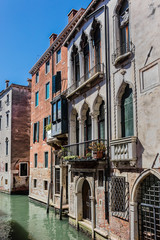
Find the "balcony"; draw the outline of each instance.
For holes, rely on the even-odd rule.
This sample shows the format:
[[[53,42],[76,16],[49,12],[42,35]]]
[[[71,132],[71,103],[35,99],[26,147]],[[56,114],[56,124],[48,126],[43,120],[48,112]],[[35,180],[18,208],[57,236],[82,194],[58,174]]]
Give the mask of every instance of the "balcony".
[[[68,88],[67,93],[67,98],[71,98],[71,97],[79,95],[85,92],[92,87],[101,81],[103,81],[102,80],[104,76],[104,64],[100,63],[96,65],[88,72],[82,77],[81,77],[79,81],[74,83],[73,85]]]
[[[67,139],[66,135],[59,136],[62,138],[54,137],[53,138],[52,133],[50,129],[49,131],[47,131],[46,143],[51,146],[56,147],[54,146],[59,146],[59,147],[65,142],[66,142],[66,137]],[[65,137],[65,140],[64,139]]]
[[[97,140],[84,141],[86,142],[72,144],[70,145],[63,146],[63,147],[59,152],[58,154],[60,158],[64,161],[71,162],[96,162],[94,161],[100,160],[104,161],[106,157],[106,151],[107,141],[103,139],[95,139]]]
[[[134,52],[135,47],[133,43],[131,42],[126,42],[128,43],[124,43],[119,47],[115,50],[112,56],[112,63],[116,66],[120,64],[125,61],[131,57],[133,52]]]
[[[111,149],[111,162],[113,163],[114,167],[120,168],[127,167],[134,167],[136,166],[137,158],[137,151],[136,149],[137,137],[126,137],[128,138],[123,138],[110,141]]]

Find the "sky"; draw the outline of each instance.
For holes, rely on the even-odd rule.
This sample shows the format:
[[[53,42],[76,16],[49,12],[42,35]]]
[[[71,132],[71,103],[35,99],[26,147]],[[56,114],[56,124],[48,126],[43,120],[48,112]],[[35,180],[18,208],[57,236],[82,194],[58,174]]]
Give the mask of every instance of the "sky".
[[[28,85],[27,78],[31,78],[29,71],[49,46],[49,36],[53,33],[59,34],[64,28],[68,22],[68,16],[67,16],[71,9],[87,8],[91,0],[45,0],[0,0],[0,92],[5,88],[5,80],[9,80],[11,85],[11,83],[24,85]]]

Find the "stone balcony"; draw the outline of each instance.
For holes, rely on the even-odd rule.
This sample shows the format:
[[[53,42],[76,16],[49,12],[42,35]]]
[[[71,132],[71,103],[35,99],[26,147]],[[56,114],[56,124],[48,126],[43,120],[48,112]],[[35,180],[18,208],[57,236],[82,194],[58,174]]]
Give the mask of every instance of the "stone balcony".
[[[52,136],[52,132],[50,129],[48,132],[47,130],[46,142],[47,144],[53,147],[57,146],[61,147],[65,142],[66,144],[66,138],[67,140],[68,136],[67,134],[61,134],[61,135],[56,137]]]
[[[110,141],[111,151],[111,162],[112,162],[114,167],[120,168],[127,167],[134,167],[136,166],[137,158],[137,151],[136,147],[137,141],[137,137],[133,136],[134,137],[127,137]]]

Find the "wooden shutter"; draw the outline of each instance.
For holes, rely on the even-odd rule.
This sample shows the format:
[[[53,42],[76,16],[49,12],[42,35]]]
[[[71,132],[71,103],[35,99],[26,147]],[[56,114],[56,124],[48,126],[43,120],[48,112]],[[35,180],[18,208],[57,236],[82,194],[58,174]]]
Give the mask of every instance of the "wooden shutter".
[[[57,72],[56,83],[56,92],[60,90],[61,90],[61,72],[59,71]]]
[[[33,143],[35,143],[35,124],[33,124]]]
[[[43,141],[45,138],[45,126],[46,128],[45,123],[45,117],[43,120]]]
[[[56,76],[55,74],[52,78],[52,93],[56,93]]]
[[[48,124],[50,124],[51,120],[51,116],[49,114],[48,119]]]

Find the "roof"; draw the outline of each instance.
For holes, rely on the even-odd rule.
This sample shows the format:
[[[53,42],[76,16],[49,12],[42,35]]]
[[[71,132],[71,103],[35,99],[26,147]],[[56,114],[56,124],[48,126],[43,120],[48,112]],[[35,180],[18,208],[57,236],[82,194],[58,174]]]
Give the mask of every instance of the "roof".
[[[40,58],[35,64],[29,72],[31,75],[35,74],[41,65],[47,60],[48,60],[51,55],[52,51],[56,51],[63,43],[66,38],[71,30],[76,24],[76,23],[80,18],[84,12],[86,10],[82,8],[75,14],[75,15],[71,21],[67,25],[50,46]]]
[[[27,86],[16,84],[15,85],[14,83],[10,85],[5,89],[0,92],[0,95],[1,97],[4,93],[9,91],[10,89],[14,87],[19,88],[24,88],[30,90],[30,88],[31,87]]]

